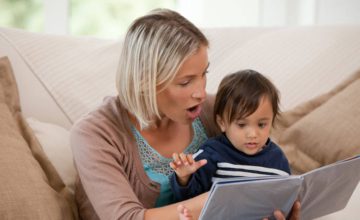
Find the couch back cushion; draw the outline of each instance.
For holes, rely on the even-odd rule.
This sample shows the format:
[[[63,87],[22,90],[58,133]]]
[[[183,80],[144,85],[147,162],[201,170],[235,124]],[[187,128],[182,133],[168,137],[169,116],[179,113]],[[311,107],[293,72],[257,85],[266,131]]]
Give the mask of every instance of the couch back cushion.
[[[293,109],[283,113],[281,119],[277,122],[277,126],[272,135],[274,138],[284,150],[295,172],[303,173],[319,167],[325,165],[350,157],[360,154],[360,138],[359,134],[360,120],[360,71],[357,71],[347,79],[328,92],[313,99],[299,105]]]
[[[77,211],[71,195],[67,189],[52,165],[45,155],[42,149],[22,115],[17,87],[10,63],[8,58],[4,57],[0,59],[0,182],[0,219],[39,219],[43,220],[52,219],[56,219],[60,220],[67,219],[77,219]]]
[[[46,122],[54,122],[64,126],[64,124],[55,119],[43,116],[49,113],[43,111],[44,108],[48,109],[49,101],[44,102],[46,98],[50,98],[57,106],[59,112],[64,114],[70,125],[85,113],[92,110],[101,103],[104,97],[116,94],[115,79],[115,74],[120,54],[121,40],[98,39],[91,37],[81,37],[58,35],[35,33],[16,29],[6,28],[0,28],[0,49],[4,48],[6,53],[11,53],[11,61],[18,64],[15,68],[22,64],[28,75],[15,72],[19,84],[23,78],[29,78],[30,74],[38,82],[25,83],[19,87],[20,90],[22,106],[27,108],[26,116],[30,116]],[[38,87],[42,87],[44,90],[38,93],[41,97],[41,104],[37,96],[31,96]],[[39,102],[40,108],[30,104]],[[0,56],[4,51],[0,50]],[[59,114],[53,116],[59,118]],[[69,128],[70,126],[66,124],[65,127]],[[57,113],[52,110],[51,113]]]
[[[224,28],[208,29],[204,31],[210,39],[210,64],[207,89],[210,91],[216,91],[219,81],[227,74],[242,69],[254,69],[264,74],[271,79],[278,88],[281,94],[281,106],[283,111],[290,110],[299,104],[317,96],[330,90],[357,70],[360,69],[360,26],[309,26],[307,27],[255,28]]]
[[[269,28],[224,28],[204,29],[204,32],[209,39],[210,43],[209,51],[210,71],[208,75],[207,89],[208,93],[215,93],[220,80],[227,74],[242,69],[254,69],[268,76],[280,90],[281,96],[282,110],[289,110],[297,105],[329,90],[352,73],[360,68],[360,27],[341,27],[297,27]],[[0,28],[0,49],[2,49],[1,38],[3,38],[20,57],[21,61],[27,65],[31,72],[45,89],[60,109],[72,123],[85,113],[92,110],[101,103],[105,96],[116,94],[115,75],[121,50],[121,40],[99,39],[88,37],[59,36],[46,34],[32,33],[14,29]],[[20,89],[23,95],[33,94],[34,88],[22,85]],[[52,122],[42,117],[42,113],[32,116],[43,121]],[[36,97],[31,101],[27,98],[21,101],[30,103],[37,101]],[[44,106],[35,110],[42,112]],[[28,104],[29,108],[35,108],[35,106]],[[5,51],[0,50],[0,54]],[[27,76],[18,76],[22,78]]]

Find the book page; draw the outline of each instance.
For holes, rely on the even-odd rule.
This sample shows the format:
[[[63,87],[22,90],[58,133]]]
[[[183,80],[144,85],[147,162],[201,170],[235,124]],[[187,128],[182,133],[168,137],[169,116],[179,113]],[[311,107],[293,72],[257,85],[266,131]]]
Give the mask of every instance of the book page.
[[[303,186],[299,196],[302,205],[301,212],[302,219],[311,219],[323,216],[343,209],[347,204],[353,192],[360,180],[360,156],[354,158],[342,161],[322,167],[302,175],[304,177]]]

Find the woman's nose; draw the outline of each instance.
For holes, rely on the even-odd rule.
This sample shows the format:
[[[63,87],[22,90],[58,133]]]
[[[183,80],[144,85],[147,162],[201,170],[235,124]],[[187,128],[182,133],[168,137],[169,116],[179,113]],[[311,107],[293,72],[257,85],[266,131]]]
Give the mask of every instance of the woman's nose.
[[[206,93],[205,89],[200,89],[196,91],[192,94],[192,98],[205,98],[206,97]]]
[[[206,79],[202,79],[198,84],[196,89],[192,95],[192,98],[203,99],[207,98],[206,97],[206,88],[205,90],[206,84]]]
[[[192,98],[201,99],[205,99],[206,97],[206,92],[205,88],[200,88],[195,91],[194,92],[192,95]]]

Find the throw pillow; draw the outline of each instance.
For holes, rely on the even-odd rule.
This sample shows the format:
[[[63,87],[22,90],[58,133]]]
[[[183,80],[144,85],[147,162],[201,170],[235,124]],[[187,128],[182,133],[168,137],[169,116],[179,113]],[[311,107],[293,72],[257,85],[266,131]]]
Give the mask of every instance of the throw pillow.
[[[54,168],[44,153],[40,145],[22,115],[16,83],[8,57],[4,57],[0,59],[0,182],[0,219],[38,219],[42,220],[55,219],[59,220],[66,219],[77,219],[77,213],[74,201],[72,197]]]
[[[36,137],[39,141],[46,155],[54,166],[56,170],[59,174],[61,178],[72,193],[74,193],[75,187],[76,172],[73,161],[73,157],[71,148],[70,143],[70,132],[66,129],[58,125],[50,123],[43,122],[31,117],[29,118],[25,118],[34,133]]]
[[[285,112],[282,117],[277,123],[278,126],[272,135],[279,145],[283,148],[285,153],[288,157],[291,165],[295,172],[303,173],[319,167],[325,165],[353,156],[360,153],[360,137],[357,130],[360,126],[360,71],[354,74],[344,82],[329,92],[305,103],[288,112]]]

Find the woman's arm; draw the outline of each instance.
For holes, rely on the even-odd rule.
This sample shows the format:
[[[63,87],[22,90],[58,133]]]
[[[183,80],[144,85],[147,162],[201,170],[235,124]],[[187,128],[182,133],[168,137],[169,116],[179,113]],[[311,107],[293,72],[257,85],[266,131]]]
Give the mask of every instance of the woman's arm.
[[[179,220],[179,214],[177,208],[180,203],[174,204],[159,208],[149,209],[145,211],[145,215],[144,220]],[[198,196],[188,200],[181,202],[186,207],[189,209],[194,219],[198,219],[202,208],[208,196],[208,193],[205,193]],[[300,220],[300,212],[301,206],[299,201],[294,203],[290,216],[289,220]],[[277,220],[285,220],[286,218],[280,210],[274,211],[274,215]],[[268,218],[264,218],[263,220],[268,220]]]
[[[146,210],[144,220],[178,220],[179,218],[179,214],[177,210],[177,208],[180,203],[177,203],[170,205],[159,208],[155,208]],[[188,209],[189,209],[194,219],[198,219],[200,214],[201,210],[203,207],[208,196],[208,193],[204,193],[191,199],[180,202]]]
[[[112,138],[120,133],[116,133],[110,126],[105,126],[97,121],[102,119],[93,118],[81,121],[73,126],[70,137],[75,163],[81,182],[78,183],[76,197],[80,213],[83,219],[120,219],[143,220],[146,207],[151,207],[158,194],[154,186],[154,190],[148,190],[141,194],[136,194],[136,190],[140,191],[143,190],[145,185],[134,180],[138,179],[135,169],[126,169],[125,164],[128,167],[133,167],[134,161],[131,153],[123,146],[121,146],[122,142],[130,143],[124,139]]]

